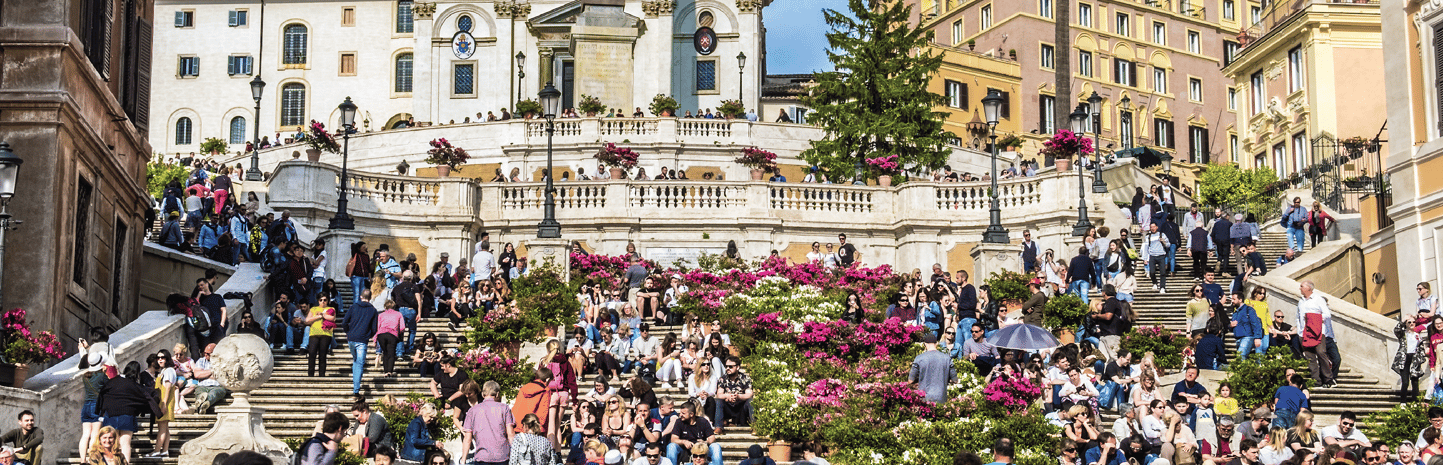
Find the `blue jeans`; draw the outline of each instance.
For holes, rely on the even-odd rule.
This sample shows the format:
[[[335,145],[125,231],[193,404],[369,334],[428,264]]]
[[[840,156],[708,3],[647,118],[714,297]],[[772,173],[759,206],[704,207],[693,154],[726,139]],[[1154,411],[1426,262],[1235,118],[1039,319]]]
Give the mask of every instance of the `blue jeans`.
[[[398,357],[407,352],[410,352],[414,346],[414,341],[417,329],[417,310],[409,307],[402,307],[398,309],[402,315],[406,323],[408,335],[405,344],[398,344],[397,351]]]
[[[349,341],[347,344],[353,359],[352,372],[353,370],[353,392],[359,392],[360,388],[361,380],[366,362],[367,356],[368,342],[359,342]]]
[[[1071,283],[1067,292],[1078,295],[1083,302],[1087,302],[1090,285],[1088,281],[1084,280],[1076,280]]]
[[[1104,260],[1094,260],[1094,277],[1092,283],[1093,287],[1101,288],[1104,283],[1103,279],[1104,275],[1110,277],[1110,274],[1107,274]]]
[[[1135,301],[1133,295],[1128,293],[1118,292],[1115,297],[1120,301],[1131,302]]]
[[[1169,244],[1166,262],[1168,267],[1168,274],[1170,275],[1175,274],[1176,262],[1176,253],[1178,248],[1178,244]]]
[[[977,318],[960,318],[956,328],[957,336],[956,340],[960,342],[971,338],[971,327],[977,322]]]
[[[352,286],[352,294],[353,296],[352,301],[346,304],[346,308],[349,308],[354,305],[358,299],[361,299],[361,290],[369,288],[369,278],[358,276],[352,276],[350,279]]]
[[[239,260],[242,255],[244,250],[248,250],[250,244],[246,243],[240,243],[232,246],[232,258],[231,263],[235,264],[239,263]],[[246,254],[248,260],[250,255]]]
[[[1276,428],[1290,429],[1295,425],[1296,419],[1297,411],[1286,409],[1279,409],[1274,412],[1274,417],[1271,423],[1271,427]]]
[[[1242,337],[1237,339],[1237,349],[1236,360],[1244,360],[1250,353],[1255,353],[1260,355],[1265,354],[1268,348],[1267,338]],[[1254,350],[1253,343],[1258,340],[1262,340],[1260,347]]]
[[[714,443],[709,445],[710,465],[723,465],[721,447],[719,444]],[[675,464],[682,449],[680,445],[673,443],[666,446],[666,454],[671,463]]]
[[[1287,230],[1287,234],[1289,247],[1299,252],[1303,251],[1306,236],[1304,228],[1293,228],[1289,227]]]

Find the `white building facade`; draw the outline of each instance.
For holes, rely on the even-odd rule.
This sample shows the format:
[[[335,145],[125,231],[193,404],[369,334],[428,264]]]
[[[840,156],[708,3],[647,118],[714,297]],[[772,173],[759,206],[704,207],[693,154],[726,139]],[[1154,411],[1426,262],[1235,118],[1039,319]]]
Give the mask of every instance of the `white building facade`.
[[[260,135],[278,142],[314,118],[335,130],[339,116],[337,106],[349,95],[357,106],[359,131],[392,129],[412,119],[419,125],[471,122],[535,96],[549,81],[563,93],[563,107],[574,108],[585,94],[629,115],[638,107],[645,111],[658,93],[673,96],[683,111],[714,110],[725,100],[740,98],[748,109],[756,108],[765,64],[762,12],[767,0],[596,0],[513,2],[423,2],[408,0],[273,0],[261,2],[207,2],[192,0],[157,0],[153,83],[151,144],[157,152],[170,155],[198,152],[201,142],[214,136],[230,143],[229,152],[242,151],[259,123]],[[258,119],[249,84],[258,73],[265,82]],[[705,25],[715,32],[708,54],[698,52],[697,30]]]

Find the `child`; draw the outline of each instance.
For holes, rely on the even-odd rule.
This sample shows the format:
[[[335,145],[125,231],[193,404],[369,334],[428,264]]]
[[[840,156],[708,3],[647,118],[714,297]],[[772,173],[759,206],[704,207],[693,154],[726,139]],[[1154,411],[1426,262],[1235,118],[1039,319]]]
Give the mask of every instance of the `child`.
[[[1224,416],[1233,417],[1236,423],[1245,420],[1239,416],[1239,408],[1237,400],[1231,397],[1231,387],[1226,383],[1220,383],[1218,390],[1218,395],[1214,400],[1214,411],[1220,416]]]

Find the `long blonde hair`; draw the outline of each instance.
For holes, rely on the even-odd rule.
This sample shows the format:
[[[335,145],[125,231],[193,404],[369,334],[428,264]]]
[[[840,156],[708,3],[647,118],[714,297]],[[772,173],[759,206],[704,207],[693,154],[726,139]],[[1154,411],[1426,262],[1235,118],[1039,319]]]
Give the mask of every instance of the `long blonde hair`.
[[[541,366],[547,366],[555,356],[559,353],[561,346],[560,340],[552,339],[546,343],[547,355],[541,361]]]
[[[126,463],[124,457],[119,448],[120,442],[118,430],[112,426],[103,426],[96,435],[87,452],[87,456],[93,461],[99,460],[101,464],[106,462],[102,459],[104,453],[109,452],[121,464]],[[110,450],[103,450],[101,445],[100,438],[106,435],[111,435],[115,437]]]
[[[1311,427],[1311,425],[1304,426],[1313,420],[1314,415],[1311,412],[1305,411],[1297,413],[1295,425],[1292,431],[1299,439],[1303,443],[1309,443],[1314,442],[1317,438],[1317,433]]]
[[[1278,427],[1273,427],[1268,435],[1267,445],[1273,448],[1274,451],[1279,451],[1284,450],[1287,446],[1285,445],[1287,434],[1285,429]]]
[[[717,378],[718,374],[714,370],[713,364],[708,360],[701,363],[693,372],[691,382],[696,386],[701,387],[705,383],[709,382]],[[702,368],[706,368],[709,374],[709,375],[706,379],[702,379],[701,376]]]

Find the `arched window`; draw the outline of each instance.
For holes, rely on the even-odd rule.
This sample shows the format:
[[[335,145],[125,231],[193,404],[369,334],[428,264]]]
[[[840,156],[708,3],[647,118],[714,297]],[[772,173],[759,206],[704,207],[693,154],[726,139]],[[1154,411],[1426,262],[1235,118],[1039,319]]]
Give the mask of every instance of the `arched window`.
[[[396,21],[395,33],[413,33],[414,29],[412,8],[413,4],[413,0],[397,0]]]
[[[398,56],[395,63],[395,92],[402,93],[407,93],[412,92],[413,84],[413,54],[409,53],[405,53]]]
[[[176,130],[175,145],[188,145],[192,144],[192,120],[188,117],[181,117],[176,122]]]
[[[246,141],[246,121],[244,117],[236,116],[230,122],[230,131],[229,144],[244,144]]]
[[[283,37],[283,64],[307,64],[307,53],[308,31],[306,26],[299,24],[292,24],[285,27]]]
[[[468,15],[462,15],[458,18],[457,27],[458,25],[458,30],[466,32],[471,32],[473,25],[473,19]]]
[[[305,124],[306,87],[302,84],[298,83],[290,83],[283,86],[281,94],[281,120],[280,125],[285,126],[282,130],[288,130],[293,126],[299,126]]]

